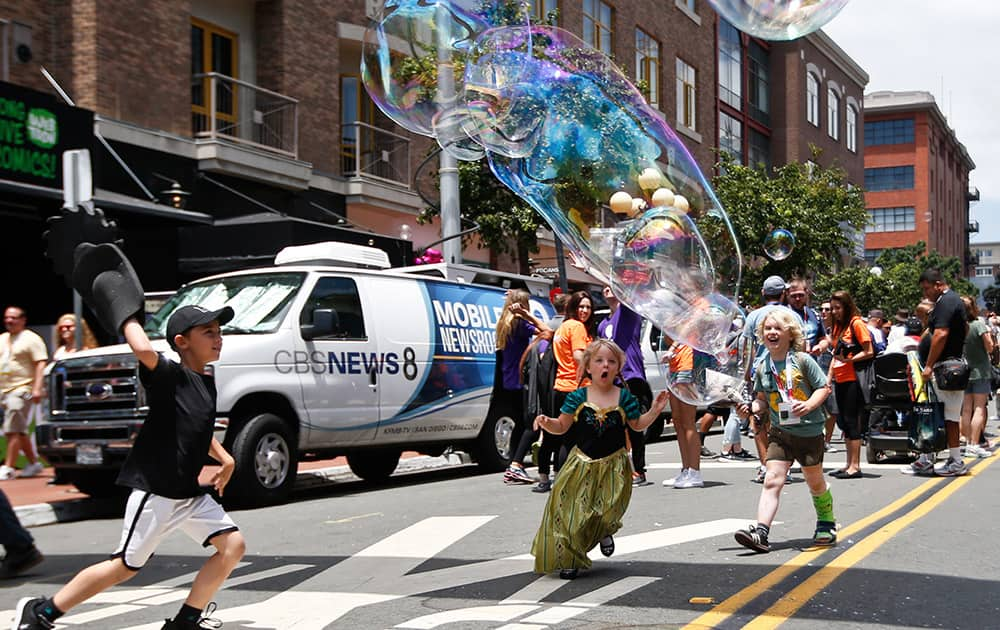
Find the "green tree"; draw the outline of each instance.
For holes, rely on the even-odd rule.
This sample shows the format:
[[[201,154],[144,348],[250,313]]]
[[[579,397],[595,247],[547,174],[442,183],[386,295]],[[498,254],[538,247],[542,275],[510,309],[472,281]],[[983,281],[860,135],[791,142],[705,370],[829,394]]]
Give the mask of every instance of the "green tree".
[[[992,286],[987,288],[982,291],[982,296],[990,310],[995,312],[1000,310],[1000,284],[995,284]]]
[[[826,299],[835,290],[847,290],[863,313],[874,308],[880,308],[888,314],[894,313],[899,308],[913,309],[923,297],[917,280],[924,270],[930,268],[938,268],[952,288],[961,295],[978,296],[978,291],[973,284],[962,276],[962,263],[957,257],[946,257],[937,252],[926,252],[926,244],[921,241],[913,245],[884,251],[871,268],[863,267],[848,268],[837,273],[819,277],[814,287],[816,293]]]
[[[475,162],[463,161],[458,162],[460,198],[463,218],[478,224],[479,247],[491,249],[497,253],[513,253],[517,255],[520,273],[529,274],[528,254],[538,251],[537,230],[543,223],[535,210],[501,183],[491,172],[487,160],[483,158]],[[428,222],[440,214],[437,207],[424,208],[418,219],[422,224]],[[464,239],[468,245],[471,234]]]
[[[713,185],[717,196],[730,218],[746,263],[741,287],[742,297],[750,304],[759,303],[762,280],[770,275],[815,277],[832,274],[839,266],[840,250],[855,247],[845,226],[861,232],[868,220],[862,189],[848,186],[846,171],[839,168],[827,168],[813,164],[792,163],[770,170],[737,164],[726,153],[722,153]],[[763,249],[766,236],[779,227],[788,230],[795,236],[795,245],[788,258],[778,261],[767,258]]]

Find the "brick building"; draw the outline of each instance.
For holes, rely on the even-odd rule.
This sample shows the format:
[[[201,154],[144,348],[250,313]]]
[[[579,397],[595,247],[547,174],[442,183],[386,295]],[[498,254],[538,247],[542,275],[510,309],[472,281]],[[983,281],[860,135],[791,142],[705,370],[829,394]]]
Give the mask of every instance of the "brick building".
[[[359,70],[363,33],[378,3],[373,0],[66,0],[0,0],[0,27],[9,46],[3,51],[3,79],[14,93],[45,101],[47,109],[62,107],[39,68],[44,65],[75,101],[78,109],[66,108],[61,145],[48,150],[50,162],[65,148],[90,148],[94,164],[95,200],[124,230],[127,249],[149,290],[168,290],[205,273],[266,262],[282,245],[323,240],[345,240],[384,247],[396,264],[412,260],[413,250],[440,239],[439,223],[417,226],[415,216],[425,206],[413,188],[413,174],[432,142],[399,129],[375,108],[360,83]],[[707,3],[694,0],[607,2],[603,0],[533,0],[536,19],[558,10],[558,24],[613,57],[630,77],[646,87],[648,99],[678,133],[704,172],[712,172],[724,114],[739,121],[741,154],[777,164],[807,157],[807,140],[824,148],[824,158],[846,165],[853,178],[852,109],[868,77],[821,32],[795,42],[769,44],[738,34],[740,97],[723,102],[720,96],[720,21]],[[38,244],[47,218],[60,208],[61,177],[23,177],[0,169],[0,211],[16,245],[0,252],[5,267],[15,264],[33,271],[6,284],[5,301],[24,303],[36,320],[52,319],[70,306],[70,294],[52,274]],[[821,82],[815,108],[822,108],[831,90],[840,98],[836,114],[841,136],[831,137],[827,107],[812,128],[801,121],[811,114],[805,102],[810,71]],[[464,249],[465,261],[514,270],[516,263],[474,245]],[[555,271],[554,242],[543,233],[541,252],[533,256],[538,271]],[[94,139],[93,129],[121,155],[132,176]],[[171,207],[172,188],[188,193],[184,209]],[[412,241],[397,239],[406,224]],[[590,279],[571,270],[571,277],[582,283]]]
[[[969,188],[969,172],[976,167],[965,147],[948,124],[930,93],[919,91],[896,92],[882,91],[865,96],[865,178],[866,202],[871,219],[865,238],[865,258],[872,263],[882,251],[924,241],[929,249],[964,261],[969,273],[976,263],[969,248],[969,233],[978,231],[977,223],[969,221],[969,203],[978,199],[978,191]]]

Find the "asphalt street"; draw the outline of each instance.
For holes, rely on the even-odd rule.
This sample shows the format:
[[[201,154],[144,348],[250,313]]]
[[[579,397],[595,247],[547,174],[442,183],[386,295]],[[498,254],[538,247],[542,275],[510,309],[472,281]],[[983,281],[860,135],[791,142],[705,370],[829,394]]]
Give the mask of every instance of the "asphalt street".
[[[995,551],[1000,511],[1000,455],[976,462],[970,476],[947,479],[900,475],[900,462],[866,466],[863,480],[831,480],[841,544],[825,551],[809,547],[815,518],[807,488],[800,475],[786,487],[771,537],[772,553],[758,556],[733,542],[733,531],[754,520],[760,487],[750,482],[754,465],[704,460],[705,488],[680,490],[660,485],[678,472],[676,443],[669,441],[648,446],[651,485],[636,489],[612,558],[596,557],[593,569],[572,582],[533,574],[530,547],[547,495],[532,493],[529,486],[504,486],[500,474],[482,475],[471,465],[394,476],[386,485],[340,482],[301,489],[288,505],[233,512],[248,541],[248,554],[215,600],[225,629],[422,628],[476,629],[607,628],[988,628],[1000,626],[1000,572]],[[134,579],[69,612],[59,623],[66,628],[155,629],[176,612],[207,552],[181,534],[174,534]],[[121,520],[110,518],[33,528],[32,532],[48,559],[31,574],[5,583],[0,593],[0,620],[7,619],[20,596],[51,593],[77,570],[106,556],[118,543]],[[824,466],[831,470],[845,458],[842,452],[829,455]],[[718,451],[720,437],[711,436],[708,445]]]

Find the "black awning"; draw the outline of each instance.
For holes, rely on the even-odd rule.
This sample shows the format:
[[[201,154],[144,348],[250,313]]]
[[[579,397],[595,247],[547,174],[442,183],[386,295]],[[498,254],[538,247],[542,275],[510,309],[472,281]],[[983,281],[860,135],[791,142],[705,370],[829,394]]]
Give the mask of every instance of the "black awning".
[[[188,210],[176,209],[170,206],[156,203],[116,192],[98,188],[95,192],[93,201],[95,206],[102,209],[153,217],[186,223],[191,223],[211,225],[215,220],[212,216],[204,213]],[[63,196],[62,190],[9,180],[0,179],[0,190],[17,194],[46,199],[62,200]]]

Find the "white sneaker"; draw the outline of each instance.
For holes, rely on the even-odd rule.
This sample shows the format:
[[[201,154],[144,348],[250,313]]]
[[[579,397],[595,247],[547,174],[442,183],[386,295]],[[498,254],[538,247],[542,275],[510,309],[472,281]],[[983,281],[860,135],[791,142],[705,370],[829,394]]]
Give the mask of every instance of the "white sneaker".
[[[26,478],[37,476],[43,469],[41,462],[35,461],[37,462],[26,465],[24,469],[21,470],[19,477]]]
[[[965,456],[969,457],[984,458],[989,458],[992,454],[991,452],[978,445],[972,445],[965,448]]]
[[[686,479],[689,473],[689,469],[686,468],[681,470],[681,471],[676,477],[664,480],[663,483],[664,486],[672,487],[676,487],[678,483]]]
[[[5,465],[0,465],[0,480],[10,480],[15,478],[16,473],[16,469],[10,467]]]
[[[686,477],[675,482],[673,487],[677,489],[693,488],[698,487],[704,487],[704,482],[700,470],[689,469]]]

